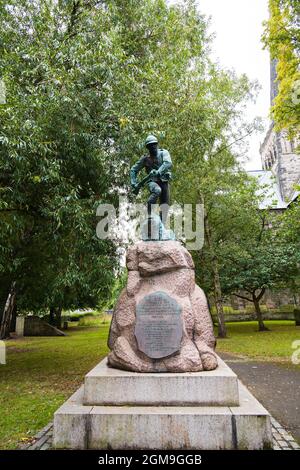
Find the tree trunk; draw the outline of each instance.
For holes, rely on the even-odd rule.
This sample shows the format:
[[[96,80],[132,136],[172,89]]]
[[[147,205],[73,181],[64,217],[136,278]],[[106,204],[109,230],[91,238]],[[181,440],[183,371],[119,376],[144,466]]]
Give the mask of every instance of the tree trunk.
[[[61,321],[62,307],[57,307],[55,310],[55,324],[57,328],[61,329]]]
[[[55,309],[54,307],[50,307],[49,312],[49,321],[50,325],[55,326]]]
[[[207,302],[210,315],[212,322],[214,326],[217,326],[216,321],[215,323],[212,315],[211,306],[209,298],[207,298]]]
[[[207,215],[205,215],[204,220],[205,232],[207,244],[212,257],[213,284],[214,290],[214,296],[217,314],[218,322],[218,338],[226,338],[227,334],[223,307],[222,294],[218,265],[216,257],[213,249],[212,242],[211,232],[208,220]]]
[[[298,306],[297,297],[295,293],[293,293],[294,305],[295,306],[297,307]]]
[[[15,308],[16,298],[16,282],[12,282],[10,289],[10,291],[7,298],[2,317],[0,327],[0,339],[3,339],[9,336],[12,319]]]
[[[257,318],[258,321],[259,331],[269,331],[269,330],[265,325],[263,321],[262,314],[260,307],[259,301],[258,297],[255,296],[255,294],[253,294],[253,301]]]
[[[218,337],[221,338],[226,338],[227,334],[224,315],[223,304],[222,299],[221,288],[219,280],[219,276],[214,274],[214,295],[216,307],[218,323]]]
[[[15,301],[14,305],[11,319],[10,328],[10,332],[15,332],[16,330],[16,325],[17,309],[17,305]]]

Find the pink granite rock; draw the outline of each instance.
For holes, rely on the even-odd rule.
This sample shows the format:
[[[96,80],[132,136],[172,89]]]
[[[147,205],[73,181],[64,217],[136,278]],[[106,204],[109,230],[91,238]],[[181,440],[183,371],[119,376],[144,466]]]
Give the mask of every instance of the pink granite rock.
[[[151,241],[146,242],[139,242],[129,248],[127,254],[128,279],[126,288],[122,291],[114,311],[109,334],[108,345],[111,351],[108,356],[108,365],[116,368],[139,372],[192,372],[215,369],[218,365],[216,356],[214,352],[215,342],[212,322],[204,292],[195,284],[194,267],[192,258],[188,251],[177,241]],[[176,301],[181,314],[182,336],[177,351],[169,356],[154,359],[139,350],[135,330],[137,306],[145,297],[158,292],[162,295],[169,296]]]
[[[140,242],[136,244],[137,258],[138,266],[137,268],[142,276],[151,276],[151,275],[165,272],[174,271],[174,269],[185,268],[194,268],[194,264],[191,256],[188,251],[181,246],[179,242],[175,241],[168,241],[166,242],[162,242],[157,245],[158,242]],[[129,270],[131,264],[127,261],[127,266]]]

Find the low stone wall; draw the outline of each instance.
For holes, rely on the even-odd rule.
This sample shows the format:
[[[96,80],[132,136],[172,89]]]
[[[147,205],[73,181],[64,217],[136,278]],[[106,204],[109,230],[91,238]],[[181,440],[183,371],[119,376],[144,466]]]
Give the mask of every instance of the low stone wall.
[[[65,336],[65,333],[64,333],[55,327],[47,323],[37,316],[28,316],[26,317],[18,316],[16,320],[16,334],[19,336]]]
[[[254,313],[240,313],[238,314],[225,314],[225,321],[228,322],[242,322],[253,321],[257,320],[256,314]],[[263,320],[295,320],[295,316],[293,312],[285,313],[273,313],[267,312],[269,313],[264,313],[262,314]],[[213,313],[212,318],[214,323],[217,323],[217,316]],[[299,319],[299,325],[300,323],[300,317]]]

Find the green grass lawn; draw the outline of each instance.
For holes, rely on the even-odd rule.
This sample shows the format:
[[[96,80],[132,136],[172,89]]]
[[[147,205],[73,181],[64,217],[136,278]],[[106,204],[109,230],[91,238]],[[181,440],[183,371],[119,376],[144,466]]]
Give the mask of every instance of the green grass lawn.
[[[68,331],[66,337],[34,337],[7,341],[7,364],[0,367],[0,449],[12,449],[33,436],[53,418],[53,412],[82,384],[85,374],[107,354],[108,350],[106,343],[108,334],[109,324],[103,324],[96,327],[71,327]],[[283,362],[290,363],[290,357],[293,351],[291,345],[294,340],[300,340],[300,328],[295,328],[294,322],[287,322],[271,321],[265,323],[273,331],[257,333],[257,322],[227,324],[228,330],[228,339],[218,340],[217,351],[224,351],[234,354]]]
[[[300,327],[295,327],[295,321],[264,321],[265,324],[271,331],[258,332],[257,322],[248,322],[226,323],[227,328],[228,338],[217,340],[217,352],[225,352],[245,356],[251,358],[281,362],[291,363],[291,356],[295,350],[291,347],[294,340],[300,340]],[[216,328],[214,333],[218,334]]]
[[[106,343],[108,334],[109,324],[94,328],[73,328],[69,329],[66,337],[33,337],[7,341],[7,352],[6,365],[0,365],[0,449],[12,449],[33,436],[53,418],[53,413],[83,382],[84,375],[106,355],[108,351]]]

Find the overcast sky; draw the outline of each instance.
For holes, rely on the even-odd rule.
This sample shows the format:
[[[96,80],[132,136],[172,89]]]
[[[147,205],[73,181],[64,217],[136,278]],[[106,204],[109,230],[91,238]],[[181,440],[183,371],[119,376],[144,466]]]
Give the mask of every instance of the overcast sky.
[[[210,31],[215,33],[216,37],[213,46],[213,56],[220,64],[228,68],[233,68],[239,73],[246,73],[250,79],[257,79],[262,87],[255,105],[250,104],[248,108],[248,113],[250,118],[257,116],[262,117],[265,121],[266,129],[269,122],[268,118],[270,101],[269,97],[270,91],[269,52],[262,49],[262,45],[260,39],[263,31],[262,22],[268,18],[268,0],[198,0],[199,10],[206,15],[211,16],[211,26]],[[250,138],[249,155],[249,160],[245,165],[248,170],[261,169],[261,164],[259,152],[259,145],[264,137],[264,133]],[[170,1],[176,4],[176,0]]]

